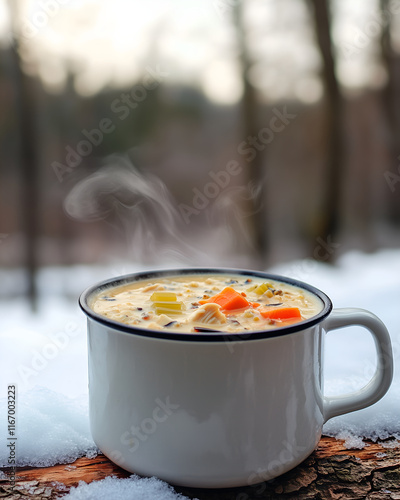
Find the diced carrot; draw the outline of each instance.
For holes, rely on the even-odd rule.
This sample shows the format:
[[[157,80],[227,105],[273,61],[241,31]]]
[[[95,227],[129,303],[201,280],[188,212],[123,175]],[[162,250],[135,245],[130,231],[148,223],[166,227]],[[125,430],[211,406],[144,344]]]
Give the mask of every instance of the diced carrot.
[[[264,318],[278,320],[301,320],[301,315],[300,310],[296,307],[283,307],[277,308],[274,307],[270,308],[260,308],[259,310],[261,314]]]
[[[199,303],[202,304],[211,302],[220,305],[222,310],[242,309],[250,306],[249,302],[239,293],[230,287],[227,287],[219,293],[207,300],[200,300]]]

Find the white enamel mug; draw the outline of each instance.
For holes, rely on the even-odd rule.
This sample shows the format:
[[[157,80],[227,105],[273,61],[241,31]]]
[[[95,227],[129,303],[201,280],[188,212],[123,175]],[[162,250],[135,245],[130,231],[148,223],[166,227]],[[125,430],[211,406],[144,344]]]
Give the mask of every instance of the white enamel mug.
[[[393,362],[390,338],[385,325],[371,312],[353,308],[332,310],[332,302],[323,292],[309,285],[289,278],[258,272],[229,269],[202,269],[197,268],[139,273],[111,279],[90,287],[80,296],[80,305],[88,319],[89,394],[91,431],[95,442],[101,451],[116,464],[133,473],[146,476],[156,476],[171,483],[184,486],[214,488],[250,485],[274,478],[298,465],[315,449],[321,436],[322,426],[330,418],[372,405],[384,396],[392,382]],[[242,334],[200,333],[181,333],[150,330],[122,324],[96,314],[91,308],[92,299],[102,290],[139,280],[198,273],[254,276],[285,282],[312,292],[322,301],[322,311],[315,316],[299,323],[270,330]],[[323,365],[324,337],[327,332],[351,325],[361,325],[374,337],[377,357],[376,371],[369,383],[359,391],[337,397],[326,397],[323,393]]]

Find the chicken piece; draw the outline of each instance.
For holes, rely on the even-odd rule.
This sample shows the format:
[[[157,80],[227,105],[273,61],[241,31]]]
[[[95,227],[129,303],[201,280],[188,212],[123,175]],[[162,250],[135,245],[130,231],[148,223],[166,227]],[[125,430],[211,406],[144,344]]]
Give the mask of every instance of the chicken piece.
[[[192,323],[213,324],[213,325],[226,323],[226,317],[220,310],[220,306],[215,303],[206,303],[200,307],[188,318],[188,322]]]
[[[147,287],[143,288],[143,292],[154,291],[164,290],[165,288],[163,285],[155,283],[155,284],[148,285]]]
[[[161,314],[157,319],[157,323],[162,326],[164,326],[173,321],[170,317],[164,314]]]
[[[163,330],[163,327],[157,323],[155,322],[151,322],[146,325],[146,328],[156,330]]]

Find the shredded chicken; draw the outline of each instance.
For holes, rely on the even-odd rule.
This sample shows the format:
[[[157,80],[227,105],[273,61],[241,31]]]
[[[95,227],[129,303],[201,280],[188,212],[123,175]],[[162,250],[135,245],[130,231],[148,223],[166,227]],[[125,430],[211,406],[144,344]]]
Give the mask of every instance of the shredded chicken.
[[[152,329],[155,330],[163,330],[163,326],[158,324],[159,323],[153,322],[149,322],[151,323],[147,323],[146,328]]]
[[[222,324],[227,322],[226,317],[220,310],[220,305],[213,303],[206,303],[200,307],[188,318],[188,322],[196,323],[211,324]]]
[[[163,285],[159,284],[153,284],[148,286],[144,288],[143,287],[143,292],[154,291],[163,290],[166,288]]]
[[[157,319],[157,323],[162,326],[164,326],[172,321],[172,319],[168,316],[164,314],[161,314]]]

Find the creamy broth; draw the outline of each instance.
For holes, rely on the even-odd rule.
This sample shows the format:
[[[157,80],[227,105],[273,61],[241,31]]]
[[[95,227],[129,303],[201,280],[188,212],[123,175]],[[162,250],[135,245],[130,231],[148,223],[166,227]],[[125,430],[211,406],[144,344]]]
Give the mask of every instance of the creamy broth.
[[[195,274],[136,281],[130,284],[107,289],[97,294],[91,302],[91,308],[97,313],[109,319],[129,325],[156,330],[187,332],[203,332],[216,331],[236,333],[272,329],[302,321],[318,314],[323,306],[322,301],[309,291],[292,285],[263,278],[243,275],[211,274]]]

